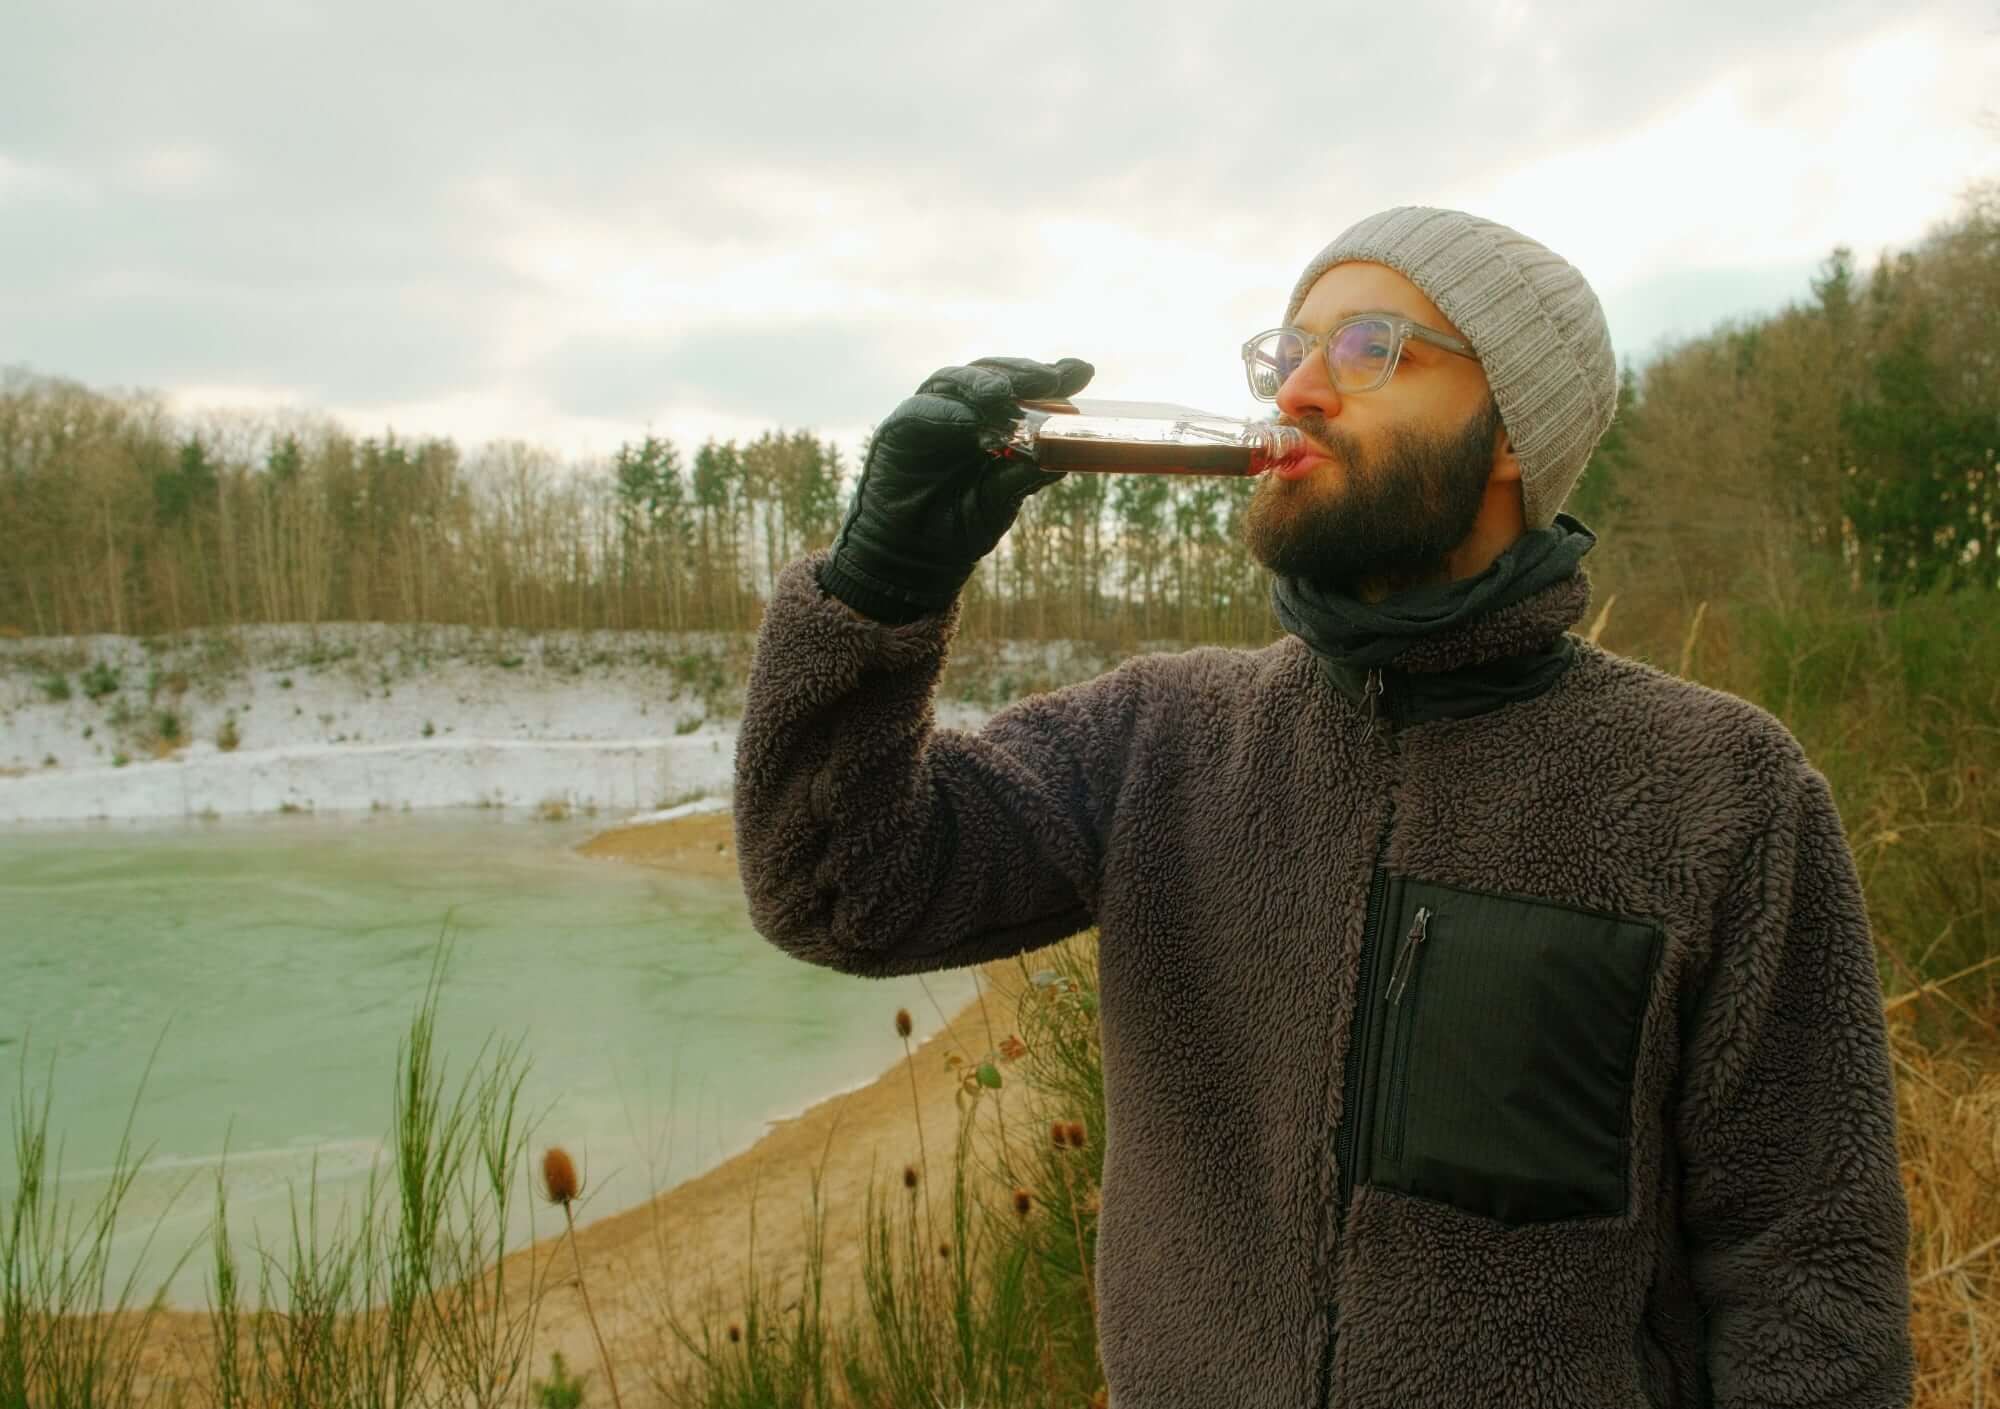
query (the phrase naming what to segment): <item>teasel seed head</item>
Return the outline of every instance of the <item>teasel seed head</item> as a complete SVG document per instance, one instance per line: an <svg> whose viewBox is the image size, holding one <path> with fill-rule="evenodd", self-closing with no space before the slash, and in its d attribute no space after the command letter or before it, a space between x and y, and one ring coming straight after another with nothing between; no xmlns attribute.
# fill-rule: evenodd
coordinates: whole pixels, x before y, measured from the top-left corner
<svg viewBox="0 0 2000 1409"><path fill-rule="evenodd" d="M568 1153L560 1145L546 1150L542 1161L542 1171L545 1196L550 1203L565 1207L580 1195L580 1186L574 1165Z"/></svg>
<svg viewBox="0 0 2000 1409"><path fill-rule="evenodd" d="M1013 1192L1013 1206L1017 1215L1024 1218L1028 1216L1032 1205L1032 1200L1029 1191L1021 1187L1016 1187Z"/></svg>
<svg viewBox="0 0 2000 1409"><path fill-rule="evenodd" d="M903 1171L903 1184L906 1189L914 1190L918 1186L919 1178L918 1172L915 1166L906 1164Z"/></svg>
<svg viewBox="0 0 2000 1409"><path fill-rule="evenodd" d="M912 1019L907 1009L898 1009L895 1016L895 1024L897 1033L900 1038L907 1039L911 1036L913 1029Z"/></svg>
<svg viewBox="0 0 2000 1409"><path fill-rule="evenodd" d="M1082 1150L1087 1146L1087 1130L1085 1124L1079 1121L1071 1121L1067 1125L1068 1141L1071 1148Z"/></svg>
<svg viewBox="0 0 2000 1409"><path fill-rule="evenodd" d="M1050 1127L1052 1144L1058 1149L1065 1149L1067 1142L1068 1126L1066 1122L1058 1120L1051 1123Z"/></svg>
<svg viewBox="0 0 2000 1409"><path fill-rule="evenodd" d="M728 1339L732 1344L741 1342L742 1337L742 1331L739 1324L732 1321L727 1328Z"/></svg>
<svg viewBox="0 0 2000 1409"><path fill-rule="evenodd" d="M949 1261L951 1257L951 1248L949 1243L940 1243L938 1250L939 1255L942 1260Z"/></svg>

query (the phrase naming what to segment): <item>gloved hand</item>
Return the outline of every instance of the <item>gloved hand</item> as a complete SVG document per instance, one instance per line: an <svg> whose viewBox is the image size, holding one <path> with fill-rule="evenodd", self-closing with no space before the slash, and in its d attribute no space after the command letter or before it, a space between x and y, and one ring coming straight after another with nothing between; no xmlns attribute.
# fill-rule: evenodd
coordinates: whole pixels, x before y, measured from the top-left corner
<svg viewBox="0 0 2000 1409"><path fill-rule="evenodd" d="M935 373L877 427L848 515L819 574L823 589L871 619L901 625L948 606L978 564L1013 524L1024 498L1059 478L1024 460L995 458L1020 416L1019 400L1067 398L1083 388L1095 373L1090 364L1068 357L1052 365L1017 358L982 358L965 367L947 367Z"/></svg>

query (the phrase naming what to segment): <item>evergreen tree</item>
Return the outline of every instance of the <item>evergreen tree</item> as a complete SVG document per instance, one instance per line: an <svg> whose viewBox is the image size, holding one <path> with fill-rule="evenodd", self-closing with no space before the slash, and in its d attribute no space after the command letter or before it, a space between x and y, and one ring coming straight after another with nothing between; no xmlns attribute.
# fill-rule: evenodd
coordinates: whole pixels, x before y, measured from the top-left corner
<svg viewBox="0 0 2000 1409"><path fill-rule="evenodd" d="M2000 413L1955 411L1943 403L1929 352L1930 320L1920 317L1875 368L1875 396L1849 402L1841 421L1855 451L1843 504L1861 549L1863 572L1893 596L1905 591L1994 583L1996 557L1993 527L2000 518L2000 480L1996 480L1993 448L2000 439Z"/></svg>

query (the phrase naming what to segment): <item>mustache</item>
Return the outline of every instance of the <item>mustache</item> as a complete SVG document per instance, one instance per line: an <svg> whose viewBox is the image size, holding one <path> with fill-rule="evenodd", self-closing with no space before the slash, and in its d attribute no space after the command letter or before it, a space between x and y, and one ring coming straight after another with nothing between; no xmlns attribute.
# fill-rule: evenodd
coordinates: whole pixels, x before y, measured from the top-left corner
<svg viewBox="0 0 2000 1409"><path fill-rule="evenodd" d="M1320 454L1344 464L1354 464L1355 443L1350 435L1329 425L1322 414L1313 411L1297 416L1281 416L1278 423L1297 429Z"/></svg>

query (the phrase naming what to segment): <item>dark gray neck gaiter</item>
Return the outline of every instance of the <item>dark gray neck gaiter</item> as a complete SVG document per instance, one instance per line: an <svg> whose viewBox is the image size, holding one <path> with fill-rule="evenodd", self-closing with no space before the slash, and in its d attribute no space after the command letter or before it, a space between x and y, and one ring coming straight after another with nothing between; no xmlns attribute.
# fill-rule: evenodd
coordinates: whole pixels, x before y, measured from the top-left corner
<svg viewBox="0 0 2000 1409"><path fill-rule="evenodd" d="M1595 535L1577 519L1559 512L1549 527L1528 532L1478 575L1458 581L1412 588L1373 605L1299 577L1275 578L1271 597L1281 624L1323 658L1363 670L1389 664L1417 641L1509 606L1568 577L1597 542Z"/></svg>

